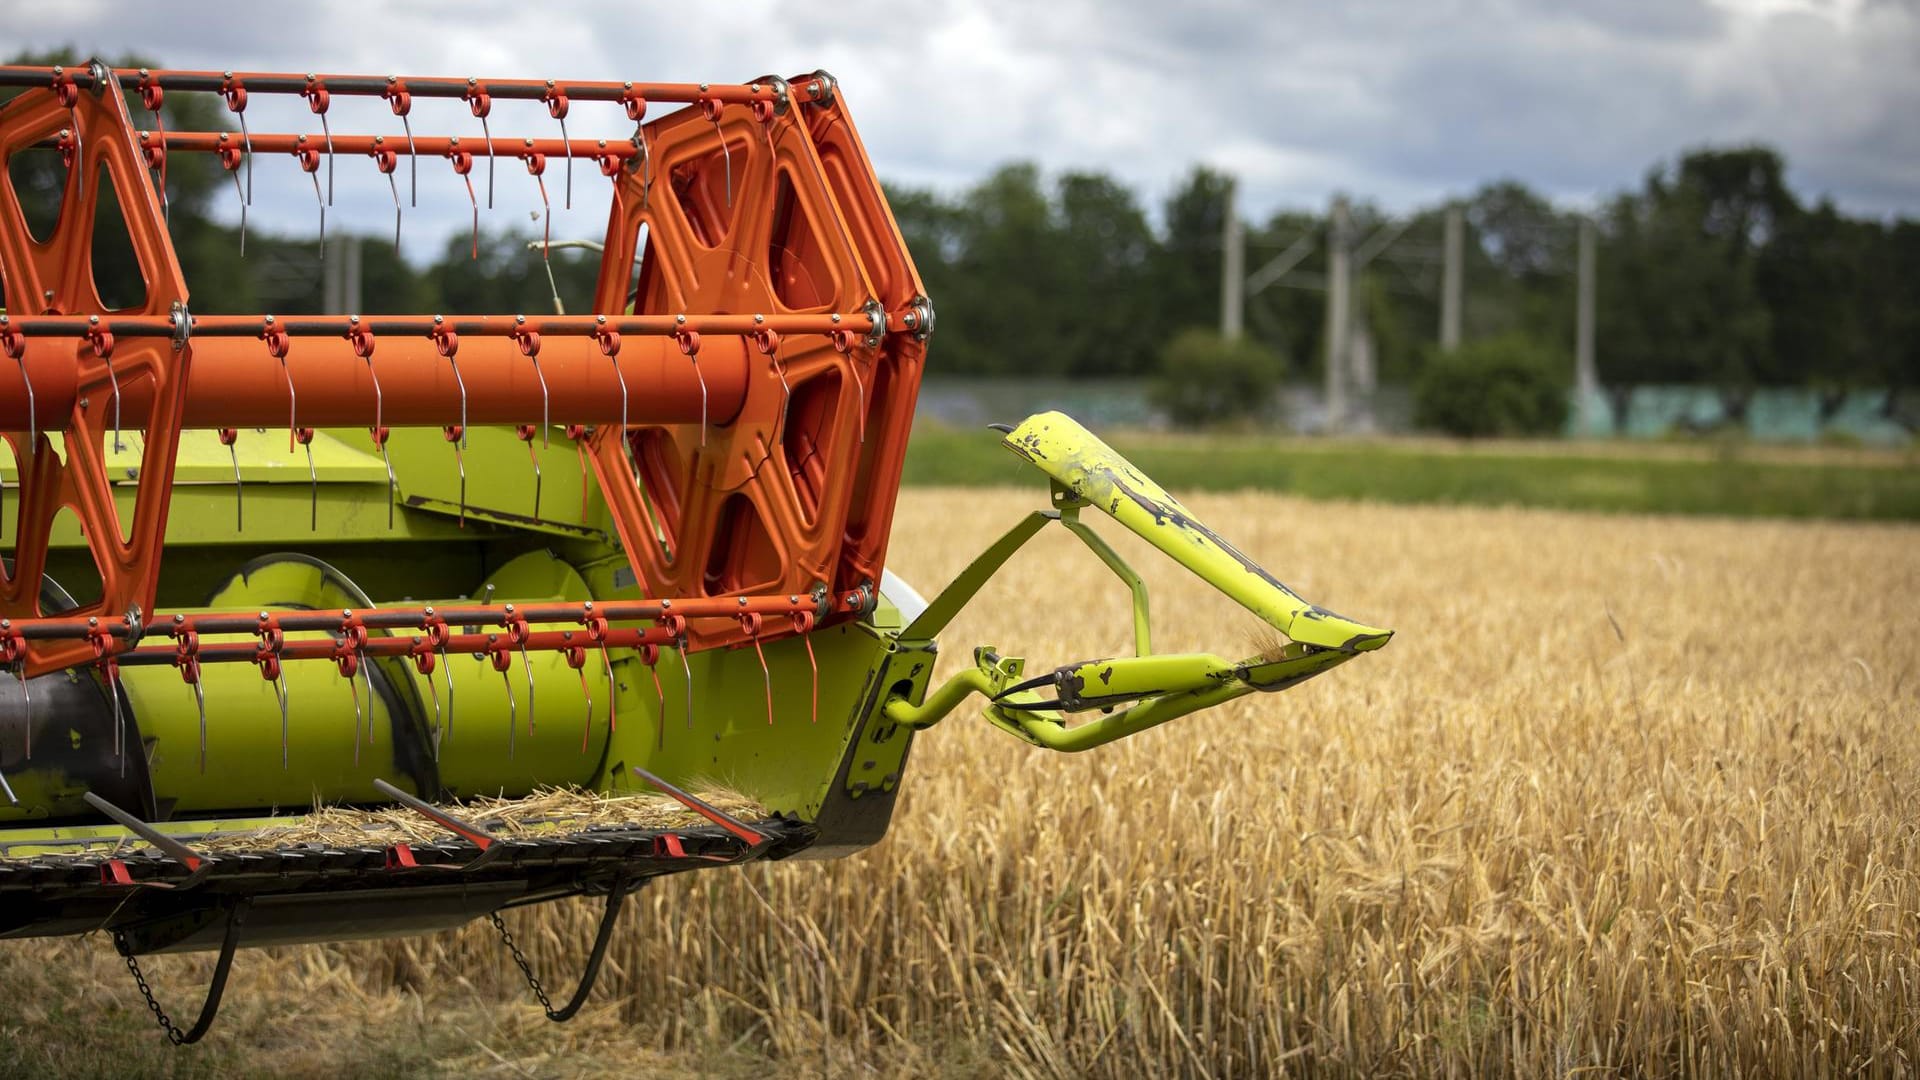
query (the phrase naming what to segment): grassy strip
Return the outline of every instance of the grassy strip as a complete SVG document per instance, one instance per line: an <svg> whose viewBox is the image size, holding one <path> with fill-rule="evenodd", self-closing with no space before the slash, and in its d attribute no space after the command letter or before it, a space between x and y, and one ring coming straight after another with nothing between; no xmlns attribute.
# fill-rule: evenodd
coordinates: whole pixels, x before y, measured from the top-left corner
<svg viewBox="0 0 1920 1080"><path fill-rule="evenodd" d="M1786 454L1743 454L1739 450L1676 455L1657 448L1600 453L1584 448L1554 455L1535 442L1507 451L1497 445L1460 448L1440 443L1326 443L1247 436L1182 437L1121 432L1110 440L1117 450L1171 491L1266 490L1315 498L1360 499L1384 502L1530 506L1600 511L1872 520L1920 520L1920 468L1895 454L1882 461L1839 461L1810 452L1803 461ZM916 428L906 459L905 482L922 485L1032 484L1038 477L1000 446L995 433L923 424Z"/></svg>

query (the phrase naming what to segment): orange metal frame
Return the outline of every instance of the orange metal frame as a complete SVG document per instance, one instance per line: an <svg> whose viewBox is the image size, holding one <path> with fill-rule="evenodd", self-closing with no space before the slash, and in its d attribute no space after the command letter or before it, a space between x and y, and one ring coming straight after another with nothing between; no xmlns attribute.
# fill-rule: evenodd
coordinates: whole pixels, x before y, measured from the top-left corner
<svg viewBox="0 0 1920 1080"><path fill-rule="evenodd" d="M366 425L377 444L395 426L540 423L582 439L645 596L699 601L687 617L655 618L685 647L720 647L809 629L815 621L865 609L876 591L933 313L833 79L823 74L731 86L168 71L114 72L96 63L80 69L0 67L0 85L28 88L0 109L0 264L7 305L0 326L0 429L23 467L12 572L0 574L0 661L34 674L135 649L157 588L175 452L181 427ZM593 314L574 316L195 317L165 223L158 181L169 152L212 152L232 172L252 153L292 153L312 172L326 152L372 154L386 173L405 155L443 158L464 175L478 156L513 157L539 177L557 160L591 162L616 186ZM562 125L562 140L433 137L309 136L244 131L248 94L298 94L320 115L337 95L379 96L404 120L415 97L461 98L482 119L496 97L540 100ZM103 581L100 602L51 620L37 606L53 519L65 507L77 514ZM90 253L101 182L113 185L148 293L139 309L108 311L94 286ZM56 229L35 240L5 166L15 152L57 148L70 165ZM168 90L220 93L243 133L135 131L123 94L136 93L155 115ZM101 453L116 426L145 432L145 455L131 522L119 520ZM637 124L630 141L566 140L563 126L572 104L615 103ZM761 620L706 603L716 597L784 617ZM646 123L649 101L687 106ZM645 260L637 285L630 274L645 229ZM65 459L51 451L52 432L64 435Z"/></svg>

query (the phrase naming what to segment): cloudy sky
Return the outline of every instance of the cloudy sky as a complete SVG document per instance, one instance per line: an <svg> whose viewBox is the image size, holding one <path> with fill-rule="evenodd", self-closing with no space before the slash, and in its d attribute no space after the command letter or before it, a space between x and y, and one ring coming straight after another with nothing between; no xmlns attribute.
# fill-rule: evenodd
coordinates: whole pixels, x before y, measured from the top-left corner
<svg viewBox="0 0 1920 1080"><path fill-rule="evenodd" d="M1336 189L1402 208L1510 175L1575 205L1635 183L1650 164L1702 143L1765 140L1787 153L1796 187L1859 213L1920 215L1920 2L1908 0L1406 0L1395 2L997 0L945 5L905 2L598 4L511 2L130 4L91 0L14 4L6 16L5 51L67 44L108 55L138 48L172 67L720 82L824 68L837 75L879 172L889 180L957 190L1007 159L1114 172L1155 202L1194 161L1238 173L1247 215L1323 204ZM423 255L467 219L466 197L442 162L422 162L421 207L406 220L407 247ZM252 221L287 230L313 230L313 193L290 159L260 162ZM343 162L335 225L391 227L392 199L369 164L361 177ZM604 182L590 166L577 169L574 213L555 213L554 235L599 236L606 209ZM516 165L500 172L497 222L521 221L541 203ZM415 131L479 132L455 101L416 105ZM495 133L557 133L538 104L497 106ZM569 124L575 137L625 134L615 107L577 106ZM318 130L299 101L289 109L249 106L254 130ZM336 103L333 130L398 131L379 102L363 112Z"/></svg>

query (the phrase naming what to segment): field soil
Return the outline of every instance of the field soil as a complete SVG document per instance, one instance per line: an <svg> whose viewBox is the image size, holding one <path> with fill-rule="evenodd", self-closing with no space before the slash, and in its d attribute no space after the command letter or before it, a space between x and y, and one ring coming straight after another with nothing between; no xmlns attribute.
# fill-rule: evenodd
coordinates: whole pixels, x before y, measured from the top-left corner
<svg viewBox="0 0 1920 1080"><path fill-rule="evenodd" d="M412 941L242 953L222 1020L201 1048L169 1049L106 939L0 944L0 1074L35 1076L366 1076L927 1075L946 1076L1337 1075L1912 1075L1920 1064L1920 527L1364 504L1240 494L1194 496L1190 508L1313 602L1399 633L1387 647L1284 694L1255 696L1081 756L1050 755L989 728L969 707L918 739L893 831L880 847L843 861L725 869L657 883L631 903L597 996L574 1025L547 1024L486 925ZM1033 544L944 636L943 675L987 642L1037 668L1129 651L1126 590L1062 530ZM931 594L1046 492L1028 489L910 489L902 495L889 565ZM1259 624L1117 528L1103 529L1154 587L1155 647L1246 655L1260 647ZM567 990L598 909L564 905L509 917L539 970ZM148 973L174 1012L192 1014L210 959L158 957Z"/></svg>

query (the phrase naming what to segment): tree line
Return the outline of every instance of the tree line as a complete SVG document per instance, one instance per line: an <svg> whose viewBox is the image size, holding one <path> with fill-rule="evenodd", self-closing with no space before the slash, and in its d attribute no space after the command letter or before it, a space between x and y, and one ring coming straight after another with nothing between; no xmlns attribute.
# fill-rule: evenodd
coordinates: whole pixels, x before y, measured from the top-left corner
<svg viewBox="0 0 1920 1080"><path fill-rule="evenodd" d="M1712 387L1736 422L1760 387L1791 386L1817 391L1825 418L1857 391L1883 392L1890 417L1902 395L1920 388L1920 220L1862 218L1790 189L1784 157L1765 146L1698 149L1656 166L1593 210L1598 237L1598 370L1620 417L1630 388L1650 383ZM1230 177L1204 166L1190 170L1151 214L1133 189L1105 173L1074 170L1049 175L1032 163L1011 163L955 194L889 185L891 205L941 317L936 372L998 376L1142 376L1157 373L1177 335L1217 323ZM1570 384L1578 213L1511 179L1396 216L1363 201L1351 210L1357 235L1393 238L1354 280L1354 319L1368 336L1378 379L1409 383L1435 361L1442 233L1450 206L1465 213L1463 340L1518 339ZM522 232L483 232L476 257L465 234L451 237L433 262L417 267L380 242L363 244L363 304L368 312L547 310L554 288L577 311L592 293L595 259L557 251L547 266ZM250 234L247 259L237 259L235 229L211 217L212 201L231 181L209 155L179 154L169 162L171 230L199 310L305 312L321 303L312 239ZM1305 239L1313 248L1290 273L1246 301L1247 335L1277 357L1283 378L1318 379L1324 365L1326 216L1318 210L1283 209L1247 226L1248 269ZM53 150L17 155L10 172L25 204L56 207L62 175ZM208 95L169 96L168 125L205 130L230 128L229 116ZM131 253L109 227L95 242L102 277L131 269ZM64 53L17 57L15 63L72 62Z"/></svg>

